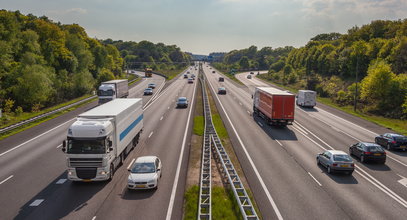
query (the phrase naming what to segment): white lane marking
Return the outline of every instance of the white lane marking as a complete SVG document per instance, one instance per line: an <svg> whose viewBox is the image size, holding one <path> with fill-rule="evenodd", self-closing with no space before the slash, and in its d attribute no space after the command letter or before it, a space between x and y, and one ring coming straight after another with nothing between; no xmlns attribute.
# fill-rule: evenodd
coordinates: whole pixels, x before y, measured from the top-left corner
<svg viewBox="0 0 407 220"><path fill-rule="evenodd" d="M185 145L186 145L187 134L189 129L188 129L191 117L192 110L193 108L191 107L189 111L189 113L187 123L185 129L182 145L181 149L181 153L180 158L178 161L176 173L173 186L169 203L166 218L166 220L171 220L171 217L175 199L175 196L178 184L179 174L180 176L181 163L183 159ZM193 106L195 94L196 92L196 87L197 83L195 83L194 86L194 91L192 99L192 103L191 106Z"/></svg>
<svg viewBox="0 0 407 220"><path fill-rule="evenodd" d="M68 180L66 179L60 179L55 183L58 184L62 184L66 182Z"/></svg>
<svg viewBox="0 0 407 220"><path fill-rule="evenodd" d="M94 220L96 219L96 216L95 216L91 219Z"/></svg>
<svg viewBox="0 0 407 220"><path fill-rule="evenodd" d="M23 143L8 150L0 154L0 157L16 149L17 149L26 144L33 141L34 140L44 135L49 133L54 130L55 130L60 127L63 126L68 123L77 118L73 118L69 120L49 130L29 140Z"/></svg>
<svg viewBox="0 0 407 220"><path fill-rule="evenodd" d="M402 180L401 178L398 182L402 185L406 187L407 187L407 178L398 174L397 173L398 176L402 178Z"/></svg>
<svg viewBox="0 0 407 220"><path fill-rule="evenodd" d="M247 112L250 116L250 111L248 111Z"/></svg>
<svg viewBox="0 0 407 220"><path fill-rule="evenodd" d="M240 105L243 105L241 104L243 103L239 102Z"/></svg>
<svg viewBox="0 0 407 220"><path fill-rule="evenodd" d="M148 138L150 138L153 134L154 132L153 131L149 134Z"/></svg>
<svg viewBox="0 0 407 220"><path fill-rule="evenodd" d="M163 119L163 116L161 116L160 121Z"/></svg>
<svg viewBox="0 0 407 220"><path fill-rule="evenodd" d="M407 164L404 163L397 159L393 157L388 154L387 153L387 157L388 157L397 162L401 164L402 165L407 167Z"/></svg>
<svg viewBox="0 0 407 220"><path fill-rule="evenodd" d="M61 143L60 145L59 145L56 147L57 149L63 146L62 145Z"/></svg>
<svg viewBox="0 0 407 220"><path fill-rule="evenodd" d="M237 137L239 142L242 147L244 152L245 152L247 159L248 157L249 162L253 169L261 185L263 190L265 191L266 195L274 210L279 220L282 220L283 218L275 202L267 188L267 187L262 178L246 148L237 131L230 118L228 114L215 91L215 90L210 81L208 81L214 94L218 101L233 130Z"/></svg>
<svg viewBox="0 0 407 220"><path fill-rule="evenodd" d="M319 186L323 186L322 185L309 171L308 173L314 180Z"/></svg>
<svg viewBox="0 0 407 220"><path fill-rule="evenodd" d="M131 166L135 160L135 159L134 157L127 167L127 170L129 170Z"/></svg>
<svg viewBox="0 0 407 220"><path fill-rule="evenodd" d="M33 206L38 206L45 200L43 199L38 199L34 201L33 201L29 206L35 207Z"/></svg>
<svg viewBox="0 0 407 220"><path fill-rule="evenodd" d="M281 142L277 140L274 140L281 146L283 146Z"/></svg>
<svg viewBox="0 0 407 220"><path fill-rule="evenodd" d="M263 124L259 122L257 122L262 128L263 126Z"/></svg>
<svg viewBox="0 0 407 220"><path fill-rule="evenodd" d="M174 87L176 84L177 83L172 83L171 85L167 87L164 91L160 93L158 97L156 97L153 101L148 104L148 106L146 106L145 105L144 110L146 110L163 95L168 91L170 91L170 88ZM162 85L163 85L166 83L164 82ZM161 87L160 90L162 89Z"/></svg>
<svg viewBox="0 0 407 220"><path fill-rule="evenodd" d="M308 133L300 127L295 124L294 123L294 127L295 127L303 133L307 135L308 135Z"/></svg>
<svg viewBox="0 0 407 220"><path fill-rule="evenodd" d="M170 109L170 105L169 107L166 109Z"/></svg>
<svg viewBox="0 0 407 220"><path fill-rule="evenodd" d="M9 177L0 182L0 185L4 183L13 177L13 175L10 175Z"/></svg>

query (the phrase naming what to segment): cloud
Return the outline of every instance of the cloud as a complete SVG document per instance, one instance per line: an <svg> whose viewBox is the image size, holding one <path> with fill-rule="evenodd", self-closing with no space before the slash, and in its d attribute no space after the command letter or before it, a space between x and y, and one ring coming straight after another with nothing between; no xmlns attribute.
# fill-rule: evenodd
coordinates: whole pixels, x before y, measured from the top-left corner
<svg viewBox="0 0 407 220"><path fill-rule="evenodd" d="M52 14L64 15L81 14L86 14L89 12L86 9L82 8L69 8L71 9L59 10L51 10L47 11L47 13Z"/></svg>

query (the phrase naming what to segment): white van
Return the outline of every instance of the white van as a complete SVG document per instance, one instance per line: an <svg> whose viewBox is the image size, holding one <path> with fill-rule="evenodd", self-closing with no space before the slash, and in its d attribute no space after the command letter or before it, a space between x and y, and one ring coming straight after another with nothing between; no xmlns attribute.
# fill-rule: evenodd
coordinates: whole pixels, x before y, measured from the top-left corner
<svg viewBox="0 0 407 220"><path fill-rule="evenodd" d="M298 106L306 107L310 107L313 108L316 104L316 92L311 90L299 90L298 93L297 97L297 101L296 102Z"/></svg>

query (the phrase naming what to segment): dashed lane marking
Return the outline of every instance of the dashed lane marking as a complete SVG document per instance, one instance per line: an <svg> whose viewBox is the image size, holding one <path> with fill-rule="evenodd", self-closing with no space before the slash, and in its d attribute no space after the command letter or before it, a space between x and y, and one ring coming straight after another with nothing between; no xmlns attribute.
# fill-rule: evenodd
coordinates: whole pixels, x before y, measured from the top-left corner
<svg viewBox="0 0 407 220"><path fill-rule="evenodd" d="M0 185L4 183L13 177L13 175L10 176L4 180L0 182Z"/></svg>
<svg viewBox="0 0 407 220"><path fill-rule="evenodd" d="M58 184L62 184L66 182L68 180L66 179L60 179L55 183Z"/></svg>
<svg viewBox="0 0 407 220"><path fill-rule="evenodd" d="M148 138L149 138L153 135L153 131L149 134Z"/></svg>
<svg viewBox="0 0 407 220"><path fill-rule="evenodd" d="M322 186L322 185L309 171L308 173L312 178L312 180L313 178L315 182L320 186Z"/></svg>
<svg viewBox="0 0 407 220"><path fill-rule="evenodd" d="M40 205L44 200L45 199L36 199L38 200L33 201L29 206L35 207Z"/></svg>

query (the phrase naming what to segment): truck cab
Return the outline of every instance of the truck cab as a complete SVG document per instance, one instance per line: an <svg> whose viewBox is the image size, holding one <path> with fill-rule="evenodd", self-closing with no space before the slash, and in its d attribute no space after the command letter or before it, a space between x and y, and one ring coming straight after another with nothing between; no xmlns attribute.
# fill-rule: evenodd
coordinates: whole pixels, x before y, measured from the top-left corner
<svg viewBox="0 0 407 220"><path fill-rule="evenodd" d="M99 86L98 91L99 101L99 105L110 101L116 98L116 91L117 93L115 86L112 84L103 84Z"/></svg>

